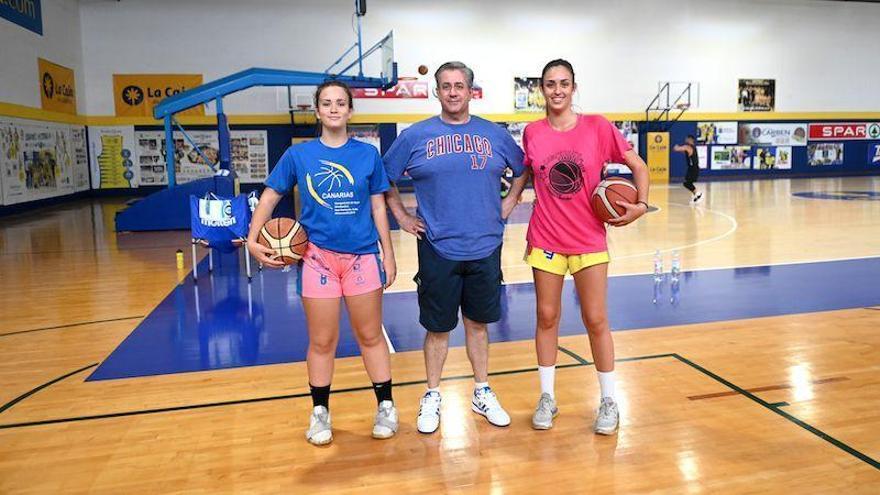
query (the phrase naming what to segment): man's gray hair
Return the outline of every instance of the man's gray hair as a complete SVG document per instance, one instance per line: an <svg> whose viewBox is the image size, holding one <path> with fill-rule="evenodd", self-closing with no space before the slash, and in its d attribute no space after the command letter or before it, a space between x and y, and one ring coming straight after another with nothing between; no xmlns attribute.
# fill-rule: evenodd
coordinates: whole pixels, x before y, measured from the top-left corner
<svg viewBox="0 0 880 495"><path fill-rule="evenodd" d="M438 68L434 75L436 84L439 86L440 83L439 78L441 72L449 70L459 70L464 74L469 88L473 88L474 78L474 71L463 63L458 61L451 61L443 64Z"/></svg>

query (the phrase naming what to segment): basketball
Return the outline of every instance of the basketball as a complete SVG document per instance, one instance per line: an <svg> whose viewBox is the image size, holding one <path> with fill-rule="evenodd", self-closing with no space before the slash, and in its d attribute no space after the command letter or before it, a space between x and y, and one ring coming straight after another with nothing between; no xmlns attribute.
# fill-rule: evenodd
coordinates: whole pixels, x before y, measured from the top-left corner
<svg viewBox="0 0 880 495"><path fill-rule="evenodd" d="M429 69L428 68L426 65L420 65L418 68L418 73L421 75L425 75L427 74Z"/></svg>
<svg viewBox="0 0 880 495"><path fill-rule="evenodd" d="M557 192L561 194L574 194L582 188L583 184L583 177L580 168L574 163L567 161L561 161L553 165L549 173L549 179L551 187Z"/></svg>
<svg viewBox="0 0 880 495"><path fill-rule="evenodd" d="M616 204L617 200L635 204L638 199L638 190L632 182L626 179L618 177L614 177L609 179L601 181L595 189L591 198L591 206L595 215L603 222L607 222L611 219L618 218L626 213L626 208Z"/></svg>
<svg viewBox="0 0 880 495"><path fill-rule="evenodd" d="M291 265L301 260L308 243L308 236L302 225L292 219L283 217L271 219L264 224L260 231L258 242L262 245L274 250L276 254L274 258L282 262L286 265Z"/></svg>

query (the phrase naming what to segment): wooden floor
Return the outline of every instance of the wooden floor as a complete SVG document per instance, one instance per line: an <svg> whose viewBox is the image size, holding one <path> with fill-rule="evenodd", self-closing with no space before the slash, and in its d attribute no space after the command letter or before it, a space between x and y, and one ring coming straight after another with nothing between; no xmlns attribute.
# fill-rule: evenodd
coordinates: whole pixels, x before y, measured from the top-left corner
<svg viewBox="0 0 880 495"><path fill-rule="evenodd" d="M562 337L556 390L561 412L552 431L535 432L529 426L539 387L531 341L492 344L491 383L514 420L510 428L496 429L470 411L471 371L463 348L451 349L445 372L443 418L440 434L422 435L414 430L419 398L425 388L421 353L397 353L391 357L402 429L394 440L374 441L369 436L375 401L359 358L339 359L331 401L335 439L327 448L312 448L303 437L310 407L304 363L84 383L86 371L109 355L190 269L176 270L174 252L189 247L188 233L114 234L113 217L122 200L79 201L0 221L0 493L384 493L702 493L880 493L880 307L615 332L622 424L617 437L598 437L590 431L598 389L585 336ZM880 202L798 199L794 191L880 191L880 177L866 178L706 183L707 201L697 208L686 206L687 194L681 187L655 188L650 201L661 209L634 225L611 233L612 275L649 273L654 250L680 250L685 271L880 256ZM521 262L525 224L507 228L503 258L507 282L528 281L531 274ZM412 290L415 244L408 235L394 234L401 274L394 290Z"/></svg>

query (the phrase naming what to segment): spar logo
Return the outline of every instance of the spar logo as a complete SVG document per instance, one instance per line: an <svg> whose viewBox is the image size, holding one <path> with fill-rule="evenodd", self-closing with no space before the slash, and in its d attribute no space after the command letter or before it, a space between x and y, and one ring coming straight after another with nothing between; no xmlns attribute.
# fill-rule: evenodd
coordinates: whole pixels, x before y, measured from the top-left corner
<svg viewBox="0 0 880 495"><path fill-rule="evenodd" d="M809 129L810 140L855 140L876 139L880 138L880 123L832 123L810 124Z"/></svg>
<svg viewBox="0 0 880 495"><path fill-rule="evenodd" d="M138 106L143 102L144 98L144 91L138 86L134 85L130 85L123 88L121 94L121 98L127 105L132 106Z"/></svg>

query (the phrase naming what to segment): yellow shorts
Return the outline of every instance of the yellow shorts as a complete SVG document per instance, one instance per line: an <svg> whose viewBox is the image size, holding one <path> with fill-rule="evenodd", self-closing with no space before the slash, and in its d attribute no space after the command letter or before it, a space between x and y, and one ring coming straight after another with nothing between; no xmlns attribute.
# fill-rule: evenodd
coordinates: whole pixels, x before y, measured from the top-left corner
<svg viewBox="0 0 880 495"><path fill-rule="evenodd" d="M524 261L530 266L539 270L563 276L567 273L574 274L583 269L592 266L610 262L608 251L575 255L570 255L548 252L539 248L527 247Z"/></svg>

